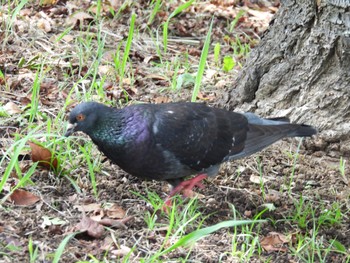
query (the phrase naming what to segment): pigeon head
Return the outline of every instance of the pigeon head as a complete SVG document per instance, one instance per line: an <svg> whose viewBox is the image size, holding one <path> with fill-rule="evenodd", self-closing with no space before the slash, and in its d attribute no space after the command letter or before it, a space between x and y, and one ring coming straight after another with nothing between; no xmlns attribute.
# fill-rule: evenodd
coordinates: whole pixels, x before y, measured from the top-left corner
<svg viewBox="0 0 350 263"><path fill-rule="evenodd" d="M76 106L71 112L69 116L69 121L65 135L67 137L77 131L81 131L89 135L93 130L97 121L103 114L109 107L99 103L93 102L85 102Z"/></svg>

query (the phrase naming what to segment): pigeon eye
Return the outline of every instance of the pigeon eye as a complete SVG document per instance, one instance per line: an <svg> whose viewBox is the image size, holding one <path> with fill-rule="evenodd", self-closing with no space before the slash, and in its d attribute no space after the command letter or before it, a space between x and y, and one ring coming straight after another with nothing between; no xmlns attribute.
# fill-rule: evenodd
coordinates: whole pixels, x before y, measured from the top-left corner
<svg viewBox="0 0 350 263"><path fill-rule="evenodd" d="M81 114L80 114L76 116L76 120L79 121L83 121L85 119L85 115Z"/></svg>

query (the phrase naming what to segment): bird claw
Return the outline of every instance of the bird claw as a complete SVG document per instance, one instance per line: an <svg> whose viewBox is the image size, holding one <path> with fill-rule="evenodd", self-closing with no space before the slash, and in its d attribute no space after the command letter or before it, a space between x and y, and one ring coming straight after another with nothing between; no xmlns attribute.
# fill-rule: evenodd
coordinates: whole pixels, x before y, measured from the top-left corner
<svg viewBox="0 0 350 263"><path fill-rule="evenodd" d="M166 212L168 208L172 207L172 197L178 193L182 192L184 197L189 197L189 198L193 197L195 193L192 189L195 187L202 189L205 187L201 181L208 177L207 176L206 174L200 174L195 177L188 180L182 182L171 191L165 201L162 210Z"/></svg>

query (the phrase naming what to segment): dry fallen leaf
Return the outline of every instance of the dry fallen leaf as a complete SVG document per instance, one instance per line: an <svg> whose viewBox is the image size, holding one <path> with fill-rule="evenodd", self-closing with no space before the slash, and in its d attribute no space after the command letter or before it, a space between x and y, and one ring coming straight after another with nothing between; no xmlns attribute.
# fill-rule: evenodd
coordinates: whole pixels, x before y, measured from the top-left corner
<svg viewBox="0 0 350 263"><path fill-rule="evenodd" d="M127 226L123 223L125 222L121 222L124 220L118 220L107 218L103 218L99 220L98 223L104 226L107 226L120 229L127 229ZM130 216L129 218L131 218Z"/></svg>
<svg viewBox="0 0 350 263"><path fill-rule="evenodd" d="M74 39L75 41L75 37L71 35L68 34L64 36L63 35L62 40L63 40L67 43L69 43L73 41Z"/></svg>
<svg viewBox="0 0 350 263"><path fill-rule="evenodd" d="M12 102L8 102L3 108L7 111L6 112L12 115L13 114L21 113L23 111L17 106L18 105Z"/></svg>
<svg viewBox="0 0 350 263"><path fill-rule="evenodd" d="M57 167L58 163L57 158L52 158L52 153L47 149L43 147L32 142L28 142L31 148L32 153L31 151L32 161L35 162L39 162L39 166L40 165L49 169L53 167L55 170Z"/></svg>
<svg viewBox="0 0 350 263"><path fill-rule="evenodd" d="M26 206L32 205L40 200L41 199L37 196L31 193L24 190L17 189L10 195L9 200L13 202L15 205Z"/></svg>
<svg viewBox="0 0 350 263"><path fill-rule="evenodd" d="M129 254L131 250L130 248L123 245L120 245L120 248L115 250L110 251L110 253L117 257L121 257L125 256Z"/></svg>
<svg viewBox="0 0 350 263"><path fill-rule="evenodd" d="M271 19L273 16L274 15L269 12L261 11L258 10L248 9L247 8L247 13L255 17L256 19L264 21L267 25Z"/></svg>
<svg viewBox="0 0 350 263"><path fill-rule="evenodd" d="M157 74L148 74L150 75L146 75L145 78L146 79L161 80L166 80L167 78L165 76Z"/></svg>
<svg viewBox="0 0 350 263"><path fill-rule="evenodd" d="M267 236L261 239L260 243L263 249L268 252L274 251L287 252L287 248L282 246L286 243L288 243L287 237L283 235L283 234L275 232L270 232Z"/></svg>
<svg viewBox="0 0 350 263"><path fill-rule="evenodd" d="M52 30L51 25L49 21L45 19L40 19L37 24L38 28L48 33L49 32Z"/></svg>
<svg viewBox="0 0 350 263"><path fill-rule="evenodd" d="M106 211L106 213L109 218L118 219L124 218L126 213L121 207L116 204L112 204L111 206L105 209Z"/></svg>
<svg viewBox="0 0 350 263"><path fill-rule="evenodd" d="M97 222L88 217L83 217L81 221L75 226L75 230L83 232L85 232L90 236L96 238L100 238L103 236L105 229L104 231L104 227Z"/></svg>
<svg viewBox="0 0 350 263"><path fill-rule="evenodd" d="M98 71L99 75L109 75L107 74L111 75L115 70L114 67L113 67L109 65L101 65L99 66L98 67Z"/></svg>
<svg viewBox="0 0 350 263"><path fill-rule="evenodd" d="M75 209L78 209L78 211L89 213L87 212L95 212L101 210L101 204L97 203L89 203L91 204L79 205L74 206Z"/></svg>
<svg viewBox="0 0 350 263"><path fill-rule="evenodd" d="M99 248L104 251L110 251L111 249L111 248L115 247L115 245L112 237L110 236L106 236L103 241Z"/></svg>
<svg viewBox="0 0 350 263"><path fill-rule="evenodd" d="M66 23L67 26L71 26L82 25L84 24L84 20L92 21L93 19L93 17L89 14L85 12L77 12L67 18Z"/></svg>
<svg viewBox="0 0 350 263"><path fill-rule="evenodd" d="M151 61L155 61L159 60L159 56L153 55L149 56L148 56L144 58L144 63L147 64Z"/></svg>
<svg viewBox="0 0 350 263"><path fill-rule="evenodd" d="M255 175L251 175L250 177L250 181L253 183L257 184L266 183L268 180L266 178Z"/></svg>
<svg viewBox="0 0 350 263"><path fill-rule="evenodd" d="M124 2L125 1L117 0L110 0L108 1L113 9L113 10L117 11L121 6Z"/></svg>

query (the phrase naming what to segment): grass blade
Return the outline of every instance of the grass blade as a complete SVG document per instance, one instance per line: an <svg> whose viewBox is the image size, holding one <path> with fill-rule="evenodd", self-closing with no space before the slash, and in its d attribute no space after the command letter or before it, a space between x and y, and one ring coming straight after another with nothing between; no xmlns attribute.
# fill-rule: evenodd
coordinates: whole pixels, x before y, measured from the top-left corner
<svg viewBox="0 0 350 263"><path fill-rule="evenodd" d="M127 40L124 52L122 64L120 71L120 85L122 85L122 81L124 77L124 74L126 66L127 61L129 57L129 54L131 47L133 37L135 21L136 19L136 15L133 13L131 17L131 19L129 31Z"/></svg>
<svg viewBox="0 0 350 263"><path fill-rule="evenodd" d="M198 70L196 77L195 84L192 94L191 102L195 102L200 89L201 81L203 76L207 58L209 50L211 35L213 23L213 18L212 20L206 38L201 54Z"/></svg>
<svg viewBox="0 0 350 263"><path fill-rule="evenodd" d="M230 221L225 221L212 226L197 230L190 233L180 239L174 244L163 251L159 254L157 255L160 256L166 254L181 246L185 246L197 241L214 232L217 231L222 228L233 227L239 226L242 225L259 223L266 222L266 220L239 220L241 221L233 220L228 220Z"/></svg>
<svg viewBox="0 0 350 263"><path fill-rule="evenodd" d="M70 239L74 237L77 233L73 233L68 235L62 240L62 241L58 247L54 256L54 258L52 262L53 263L58 263L60 261L60 257L61 257L64 251L64 249L67 244L70 240Z"/></svg>
<svg viewBox="0 0 350 263"><path fill-rule="evenodd" d="M195 0L191 0L181 5L174 10L169 16L166 22L164 23L163 28L163 37L164 53L168 52L167 51L168 33L168 27L170 20L171 19L180 13L185 9L189 7L194 1Z"/></svg>

